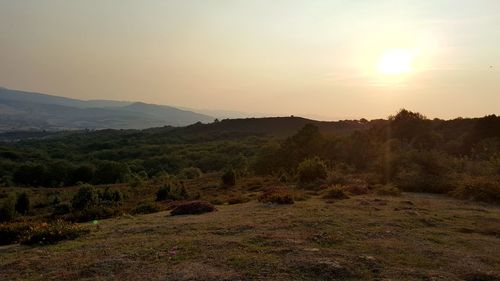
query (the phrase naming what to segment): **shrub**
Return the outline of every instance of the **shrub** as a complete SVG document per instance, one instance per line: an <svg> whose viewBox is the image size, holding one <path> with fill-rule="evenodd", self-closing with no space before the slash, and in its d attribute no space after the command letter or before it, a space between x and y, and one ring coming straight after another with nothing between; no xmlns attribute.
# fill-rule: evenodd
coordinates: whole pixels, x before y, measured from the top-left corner
<svg viewBox="0 0 500 281"><path fill-rule="evenodd" d="M387 196L400 196L401 194L401 193L400 189L395 186L391 184L387 184L376 188L376 192L378 195Z"/></svg>
<svg viewBox="0 0 500 281"><path fill-rule="evenodd" d="M71 205L68 203L61 203L54 206L52 215L58 216L63 215L70 213L71 209Z"/></svg>
<svg viewBox="0 0 500 281"><path fill-rule="evenodd" d="M331 185L340 184L347 184L349 181L348 177L343 173L337 170L333 170L328 173L328 176L326 180L327 184Z"/></svg>
<svg viewBox="0 0 500 281"><path fill-rule="evenodd" d="M173 189L172 185L169 183L160 188L157 192L156 195L156 201L175 200L179 200L188 199L189 195L184 185L183 184L174 188Z"/></svg>
<svg viewBox="0 0 500 281"><path fill-rule="evenodd" d="M99 195L94 186L87 184L85 184L80 187L78 191L75 195L72 200L72 207L77 210L82 210L95 206L99 203Z"/></svg>
<svg viewBox="0 0 500 281"><path fill-rule="evenodd" d="M300 163L297 169L298 176L301 183L308 183L313 182L320 179L327 179L327 171L326 166L320 158L316 157L314 158L307 159Z"/></svg>
<svg viewBox="0 0 500 281"><path fill-rule="evenodd" d="M82 235L89 233L89 230L79 225L73 224L59 220L52 223L40 223L34 224L29 227L29 231L26 232L20 240L21 244L31 245L34 244L53 244L63 240L71 240L76 238Z"/></svg>
<svg viewBox="0 0 500 281"><path fill-rule="evenodd" d="M136 174L132 174L130 177L129 181L129 185L132 187L136 188L144 186L145 182L140 176Z"/></svg>
<svg viewBox="0 0 500 281"><path fill-rule="evenodd" d="M263 192L259 198L258 197L259 202L267 203L282 204L292 204L294 203L294 199L291 193L288 191L282 188L270 188Z"/></svg>
<svg viewBox="0 0 500 281"><path fill-rule="evenodd" d="M343 188L343 189L352 195L361 195L369 193L369 189L367 184L363 182L359 181L345 185Z"/></svg>
<svg viewBox="0 0 500 281"><path fill-rule="evenodd" d="M52 206L53 205L57 205L61 203L61 201L60 197L56 195L56 197L55 195L51 201Z"/></svg>
<svg viewBox="0 0 500 281"><path fill-rule="evenodd" d="M137 205L133 211L134 214L144 214L155 213L160 211L159 207L154 203L152 202L147 202Z"/></svg>
<svg viewBox="0 0 500 281"><path fill-rule="evenodd" d="M117 204L123 201L123 195L120 191L116 190L111 190L108 186L102 194L100 200L105 202L110 203Z"/></svg>
<svg viewBox="0 0 500 281"><path fill-rule="evenodd" d="M323 196L324 199L348 199L349 197L343 189L339 186L334 186L326 190L325 194Z"/></svg>
<svg viewBox="0 0 500 281"><path fill-rule="evenodd" d="M203 201L192 201L190 202L184 203L177 206L171 211L171 215L173 216L177 215L192 214L198 214L215 211L216 209L211 203Z"/></svg>
<svg viewBox="0 0 500 281"><path fill-rule="evenodd" d="M14 197L10 196L6 198L0 206L0 222L10 221L11 220L15 217L16 213L15 208L16 200Z"/></svg>
<svg viewBox="0 0 500 281"><path fill-rule="evenodd" d="M193 167L187 167L189 168L185 168L180 171L178 177L184 179L196 179L202 176L202 172L199 168Z"/></svg>
<svg viewBox="0 0 500 281"><path fill-rule="evenodd" d="M81 226L59 220L51 223L44 223L22 222L0 224L0 245L10 244L19 242L26 245L37 244L53 244L63 240L74 239L89 232L89 230Z"/></svg>
<svg viewBox="0 0 500 281"><path fill-rule="evenodd" d="M94 206L82 210L74 211L69 218L69 220L77 222L85 222L100 219L104 219L112 217L118 214L118 210L114 208L107 207L101 206Z"/></svg>
<svg viewBox="0 0 500 281"><path fill-rule="evenodd" d="M170 199L172 199L171 196L171 186L169 185L164 185L157 191L156 196L156 201L162 201Z"/></svg>
<svg viewBox="0 0 500 281"><path fill-rule="evenodd" d="M234 186L236 183L236 175L234 170L233 169L229 169L225 171L221 178L223 185L228 186Z"/></svg>
<svg viewBox="0 0 500 281"><path fill-rule="evenodd" d="M15 205L15 210L20 214L25 215L29 212L30 208L30 201L29 197L27 193L23 192L18 195L17 198Z"/></svg>
<svg viewBox="0 0 500 281"><path fill-rule="evenodd" d="M6 245L16 243L20 240L21 237L25 235L28 231L30 227L28 224L24 223L4 223L0 224L0 245Z"/></svg>
<svg viewBox="0 0 500 281"><path fill-rule="evenodd" d="M482 177L476 177L472 178L466 178L460 183L458 188L451 193L454 197L462 199L474 200L492 203L500 203L500 186L499 181L492 178Z"/></svg>

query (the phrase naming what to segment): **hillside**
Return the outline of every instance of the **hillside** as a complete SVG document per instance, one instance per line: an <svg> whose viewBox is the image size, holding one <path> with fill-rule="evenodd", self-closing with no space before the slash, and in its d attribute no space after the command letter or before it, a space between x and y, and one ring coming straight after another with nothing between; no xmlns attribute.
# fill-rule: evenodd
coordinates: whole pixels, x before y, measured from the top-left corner
<svg viewBox="0 0 500 281"><path fill-rule="evenodd" d="M214 119L209 116L168 106L104 100L92 100L86 101L36 93L19 91L0 88L0 132L29 130L33 131L40 130L56 131L61 130L96 129L140 129L164 126L184 126L198 122L209 122Z"/></svg>
<svg viewBox="0 0 500 281"><path fill-rule="evenodd" d="M258 134L282 137L291 135L307 124L314 124L323 133L329 134L332 133L340 135L345 135L353 132L357 130L364 130L369 127L369 123L356 120L334 121L320 121L291 116L289 117L272 117L256 118L234 119L226 119L221 121L208 124L195 124L182 128L177 128L174 132L190 134L198 134L203 135L224 132L250 134Z"/></svg>

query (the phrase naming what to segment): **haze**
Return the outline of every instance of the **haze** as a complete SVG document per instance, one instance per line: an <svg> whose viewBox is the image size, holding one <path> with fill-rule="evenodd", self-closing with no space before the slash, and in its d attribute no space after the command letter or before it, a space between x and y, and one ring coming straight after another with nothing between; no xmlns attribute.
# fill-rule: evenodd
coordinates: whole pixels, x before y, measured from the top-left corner
<svg viewBox="0 0 500 281"><path fill-rule="evenodd" d="M424 113L430 117L450 118L500 113L500 37L498 31L500 24L500 1L189 1L62 1L15 1L1 0L0 5L0 86L83 99L108 99L138 101L194 108L234 110L275 115L300 115L325 119L352 118L383 118L403 107Z"/></svg>

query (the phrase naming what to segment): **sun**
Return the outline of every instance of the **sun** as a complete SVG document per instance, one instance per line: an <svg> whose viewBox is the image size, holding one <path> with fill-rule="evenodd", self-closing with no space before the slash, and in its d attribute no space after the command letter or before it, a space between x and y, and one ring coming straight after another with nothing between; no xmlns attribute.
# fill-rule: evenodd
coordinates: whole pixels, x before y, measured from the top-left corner
<svg viewBox="0 0 500 281"><path fill-rule="evenodd" d="M377 65L377 69L379 73L386 75L398 75L407 73L412 71L413 67L414 53L409 49L386 49L380 57Z"/></svg>

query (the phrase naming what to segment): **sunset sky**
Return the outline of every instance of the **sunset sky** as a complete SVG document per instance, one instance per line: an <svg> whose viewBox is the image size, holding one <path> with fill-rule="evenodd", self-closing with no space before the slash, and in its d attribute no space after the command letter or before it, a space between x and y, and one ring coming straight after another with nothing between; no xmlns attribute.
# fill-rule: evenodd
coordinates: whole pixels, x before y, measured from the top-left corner
<svg viewBox="0 0 500 281"><path fill-rule="evenodd" d="M482 116L486 114L500 114L500 0L403 1L265 0L136 1L128 0L94 0L78 1L56 0L0 0L0 86L82 99L107 99L136 101L204 109L224 109L271 115L300 115L322 119L367 118L383 118L403 107L423 113L429 117L451 118L461 116Z"/></svg>

